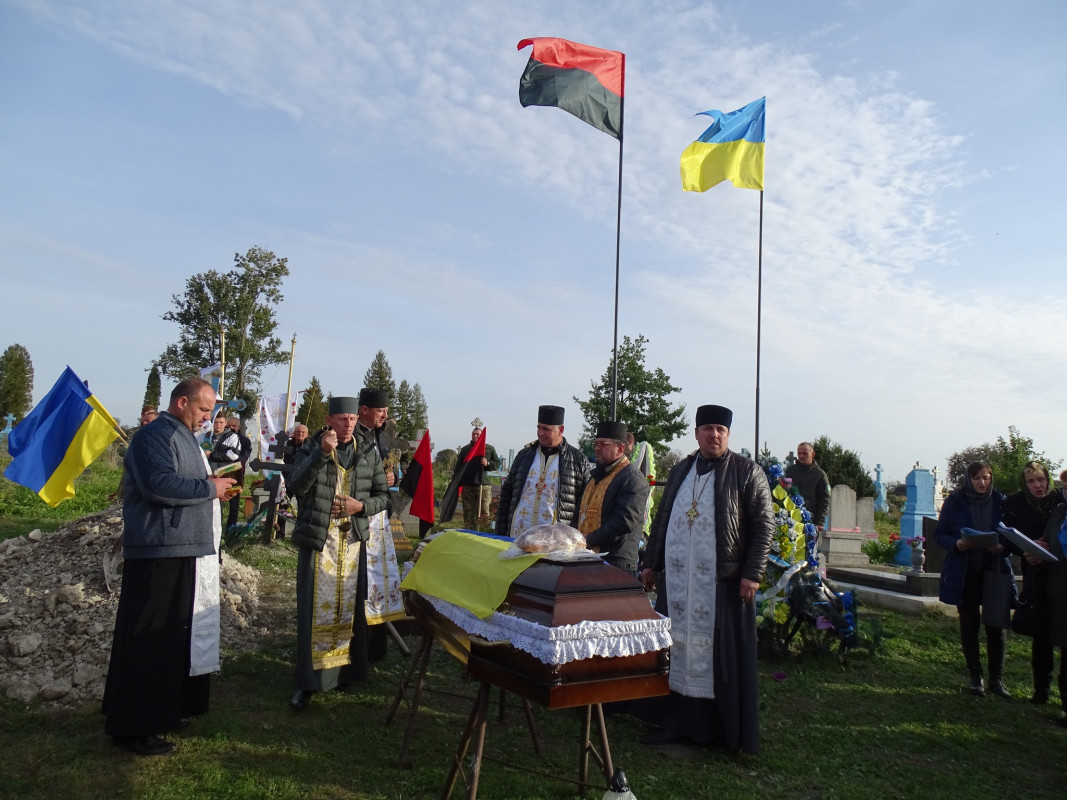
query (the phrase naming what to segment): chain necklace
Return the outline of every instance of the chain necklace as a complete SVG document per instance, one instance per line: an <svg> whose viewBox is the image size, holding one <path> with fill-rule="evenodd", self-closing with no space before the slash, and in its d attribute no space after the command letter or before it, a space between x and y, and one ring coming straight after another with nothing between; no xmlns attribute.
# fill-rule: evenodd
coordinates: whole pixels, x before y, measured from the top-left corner
<svg viewBox="0 0 1067 800"><path fill-rule="evenodd" d="M697 509L698 503L704 492L710 480L714 474L714 470L710 470L706 476L698 494L697 491L697 485L698 479L695 475L692 487L693 492L692 497L691 506L685 513L688 520L688 530L691 533L694 522L701 515Z"/></svg>

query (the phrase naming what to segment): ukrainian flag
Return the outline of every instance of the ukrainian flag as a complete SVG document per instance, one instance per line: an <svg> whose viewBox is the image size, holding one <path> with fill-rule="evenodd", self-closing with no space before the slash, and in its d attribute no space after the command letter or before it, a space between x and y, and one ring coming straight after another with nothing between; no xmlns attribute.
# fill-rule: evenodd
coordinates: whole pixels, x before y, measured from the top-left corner
<svg viewBox="0 0 1067 800"><path fill-rule="evenodd" d="M761 98L738 110L726 113L716 110L701 112L714 118L716 122L681 154L680 168L683 190L703 192L727 179L736 187L764 190L765 98Z"/></svg>
<svg viewBox="0 0 1067 800"><path fill-rule="evenodd" d="M68 366L46 396L8 435L8 450L13 459L4 472L5 477L35 492L52 507L74 496L73 480L105 450L118 435L117 423Z"/></svg>

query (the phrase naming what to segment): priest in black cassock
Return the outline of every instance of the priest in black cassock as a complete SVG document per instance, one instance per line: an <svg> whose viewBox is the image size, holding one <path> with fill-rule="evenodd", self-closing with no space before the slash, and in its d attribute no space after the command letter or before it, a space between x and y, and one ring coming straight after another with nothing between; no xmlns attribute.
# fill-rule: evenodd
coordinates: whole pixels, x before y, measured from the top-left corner
<svg viewBox="0 0 1067 800"><path fill-rule="evenodd" d="M647 744L667 744L682 741L756 753L759 747L755 596L762 577L774 527L770 489L764 473L755 462L728 449L732 411L719 405L705 405L697 409L695 431L699 449L672 469L652 527L641 577L647 591L657 587L656 610L671 618L670 695L633 702L631 713L663 727L642 740Z"/></svg>

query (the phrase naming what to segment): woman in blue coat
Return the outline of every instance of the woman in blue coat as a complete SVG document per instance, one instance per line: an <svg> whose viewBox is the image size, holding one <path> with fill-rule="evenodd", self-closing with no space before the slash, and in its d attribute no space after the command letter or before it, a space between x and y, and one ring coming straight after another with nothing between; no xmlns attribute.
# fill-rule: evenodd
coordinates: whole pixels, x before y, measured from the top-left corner
<svg viewBox="0 0 1067 800"><path fill-rule="evenodd" d="M970 677L969 689L976 697L984 694L983 676L979 646L984 583L998 572L1012 572L1002 543L981 550L962 538L962 527L984 532L994 530L1001 519L1003 495L993 488L991 466L979 460L968 465L963 485L948 496L943 504L935 533L936 542L946 551L940 579L939 599L944 603L956 605L959 617L961 645ZM1011 697L1002 680L1006 637L1005 629L985 624L988 663L989 691L1004 698Z"/></svg>

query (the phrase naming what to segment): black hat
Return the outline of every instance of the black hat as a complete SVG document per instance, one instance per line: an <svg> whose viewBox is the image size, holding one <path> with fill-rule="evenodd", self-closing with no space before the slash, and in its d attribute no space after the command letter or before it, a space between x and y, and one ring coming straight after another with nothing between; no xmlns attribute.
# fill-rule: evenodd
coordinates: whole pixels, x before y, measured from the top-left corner
<svg viewBox="0 0 1067 800"><path fill-rule="evenodd" d="M597 424L595 438L600 439L610 439L620 441L625 441L627 430L625 423L618 421L602 421Z"/></svg>
<svg viewBox="0 0 1067 800"><path fill-rule="evenodd" d="M371 388L362 388L360 392L358 401L360 406L366 406L370 408L387 408L389 405L389 399L387 393L383 390Z"/></svg>
<svg viewBox="0 0 1067 800"><path fill-rule="evenodd" d="M537 423L547 425L564 425L564 408L552 405L543 405L539 406Z"/></svg>
<svg viewBox="0 0 1067 800"><path fill-rule="evenodd" d="M729 429L732 423L733 412L729 409L725 407L717 405L704 405L697 408L695 426L698 428L703 425L714 424L722 425Z"/></svg>
<svg viewBox="0 0 1067 800"><path fill-rule="evenodd" d="M338 414L358 414L359 403L356 398L343 396L334 396L329 398L327 414L331 416Z"/></svg>

